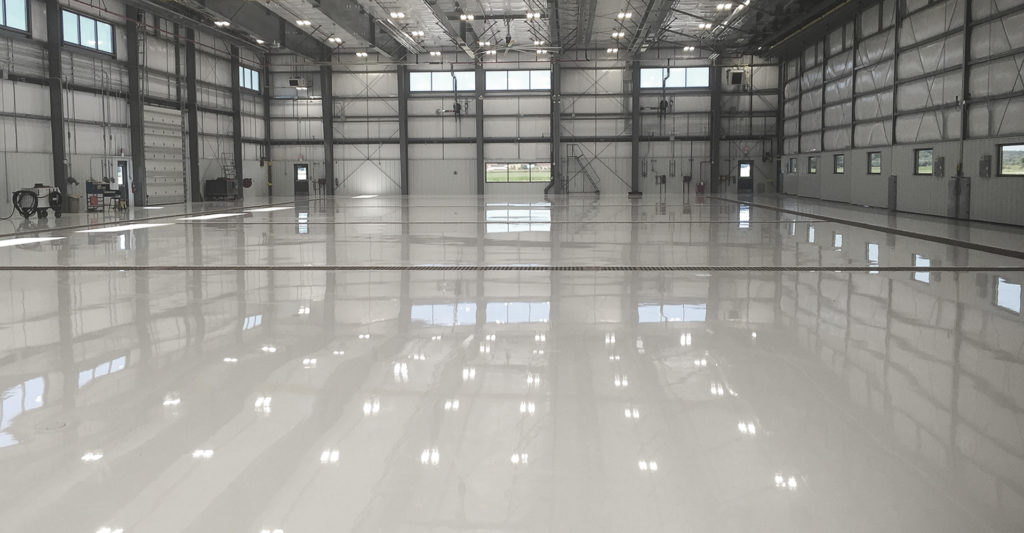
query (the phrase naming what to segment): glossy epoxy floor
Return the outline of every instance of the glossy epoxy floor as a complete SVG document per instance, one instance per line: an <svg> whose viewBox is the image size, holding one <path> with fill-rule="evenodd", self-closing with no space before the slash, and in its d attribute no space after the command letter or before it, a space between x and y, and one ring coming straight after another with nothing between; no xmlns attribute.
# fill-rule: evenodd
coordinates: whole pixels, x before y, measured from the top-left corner
<svg viewBox="0 0 1024 533"><path fill-rule="evenodd" d="M650 196L634 204L623 198L351 198L261 201L243 209L225 205L107 215L70 215L41 224L0 226L0 390L0 531L36 532L579 531L850 531L1019 531L1024 529L1024 331L1021 309L1024 239L1018 229L886 214L772 197L740 203L727 199Z"/></svg>

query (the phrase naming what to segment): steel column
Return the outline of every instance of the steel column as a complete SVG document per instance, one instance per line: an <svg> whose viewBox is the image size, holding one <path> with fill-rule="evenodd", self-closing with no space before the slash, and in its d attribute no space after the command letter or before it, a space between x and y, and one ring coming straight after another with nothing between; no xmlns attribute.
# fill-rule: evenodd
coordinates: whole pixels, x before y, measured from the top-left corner
<svg viewBox="0 0 1024 533"><path fill-rule="evenodd" d="M191 201L196 202L202 202L202 195L200 175L199 148L199 134L197 86L196 48L195 44L196 34L192 28L188 28L186 34L186 109L188 129L187 133L190 193Z"/></svg>
<svg viewBox="0 0 1024 533"><path fill-rule="evenodd" d="M719 65L710 66L711 103L710 130L710 160L709 192L719 194L721 186L719 178L720 170L721 113L722 95L722 70Z"/></svg>
<svg viewBox="0 0 1024 533"><path fill-rule="evenodd" d="M333 76L330 53L325 58L326 64L322 64L320 68L320 75L324 158L324 176L326 189L325 194L333 196L335 192L334 165L334 117Z"/></svg>
<svg viewBox="0 0 1024 533"><path fill-rule="evenodd" d="M475 64L475 94L476 98L475 107L476 145L477 194L482 196L485 192L486 168L485 164L484 145L484 90L486 81L485 74L482 64L478 59Z"/></svg>
<svg viewBox="0 0 1024 533"><path fill-rule="evenodd" d="M777 162L777 170L776 193L783 193L784 189L784 183L786 172L784 168L785 160L783 156L785 135L784 128L785 116L784 112L785 106L785 100L784 89L787 81L786 76L786 62L780 58L780 63L778 69L778 86L777 105L776 128L776 144L775 155Z"/></svg>
<svg viewBox="0 0 1024 533"><path fill-rule="evenodd" d="M67 185L66 147L64 140L64 104L61 84L63 79L61 48L62 37L61 26L61 7L58 0L46 0L47 48L50 106L50 121L54 185L67 197Z"/></svg>
<svg viewBox="0 0 1024 533"><path fill-rule="evenodd" d="M554 60L551 64L551 85L550 128L551 141L550 152L551 176L554 183L554 192L558 195L566 192L561 161L561 71L560 62Z"/></svg>
<svg viewBox="0 0 1024 533"><path fill-rule="evenodd" d="M398 83L399 140L400 160L400 186L402 195L409 195L409 135L408 120L409 116L408 101L410 94L408 67L404 64L400 64L397 69Z"/></svg>
<svg viewBox="0 0 1024 533"><path fill-rule="evenodd" d="M641 128L642 130L640 107L640 81L641 67L638 55L631 62L630 73L631 81L630 85L631 105L631 177L630 190L627 196L631 198L643 196L639 185L641 167L640 144Z"/></svg>
<svg viewBox="0 0 1024 533"><path fill-rule="evenodd" d="M231 89L232 109L232 129L233 161L239 194L244 197L243 186L242 188L243 171L242 166L243 160L242 149L240 75L239 69L240 65L239 49L237 45L232 45L230 49L231 63Z"/></svg>
<svg viewBox="0 0 1024 533"><path fill-rule="evenodd" d="M138 22L144 15L134 6L128 5L127 9L126 32L128 65L127 70L129 86L128 98L129 112L130 139L132 158L131 186L134 190L134 206L139 207L147 205L145 166L143 115L143 104L140 84L139 41Z"/></svg>
<svg viewBox="0 0 1024 533"><path fill-rule="evenodd" d="M261 166L266 166L268 196L273 197L272 176L272 169L273 161L271 151L271 117L270 110L271 104L270 92L271 85L270 81L271 77L270 68L270 54L263 54L263 61L264 67L261 73L261 89L263 108L264 150Z"/></svg>

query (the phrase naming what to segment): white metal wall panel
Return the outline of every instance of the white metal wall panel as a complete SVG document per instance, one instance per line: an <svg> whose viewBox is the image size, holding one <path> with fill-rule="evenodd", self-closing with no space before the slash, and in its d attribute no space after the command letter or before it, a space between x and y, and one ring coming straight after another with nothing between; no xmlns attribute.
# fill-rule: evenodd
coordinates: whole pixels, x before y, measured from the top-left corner
<svg viewBox="0 0 1024 533"><path fill-rule="evenodd" d="M898 71L901 79L916 77L928 73L937 72L955 66L961 65L963 61L963 36L960 32L942 39L903 52L899 58Z"/></svg>
<svg viewBox="0 0 1024 533"><path fill-rule="evenodd" d="M892 120L885 120L879 122L863 123L855 125L854 130L854 145L858 147L870 147L883 146L891 144L891 136Z"/></svg>
<svg viewBox="0 0 1024 533"><path fill-rule="evenodd" d="M943 75L921 79L901 85L897 88L897 106L900 111L905 111L932 107L947 104L952 104L956 102L962 91L962 71L956 71Z"/></svg>
<svg viewBox="0 0 1024 533"><path fill-rule="evenodd" d="M1019 54L1012 56L998 59L972 67L969 81L970 85L970 94L972 98L1002 95L1024 91L1024 54Z"/></svg>
<svg viewBox="0 0 1024 533"><path fill-rule="evenodd" d="M962 26L964 18L964 6L966 2L959 0L947 0L934 4L928 8L915 12L903 20L900 30L900 46L906 46L923 41ZM927 0L908 0L908 12L915 11L910 4L923 2L927 5Z"/></svg>
<svg viewBox="0 0 1024 533"><path fill-rule="evenodd" d="M852 102L844 102L846 103L827 107L824 111L824 126L830 128L850 124L853 110Z"/></svg>
<svg viewBox="0 0 1024 533"><path fill-rule="evenodd" d="M934 141L960 138L960 121L961 113L957 110L940 110L915 114L898 116L896 122L896 143L910 143Z"/></svg>
<svg viewBox="0 0 1024 533"><path fill-rule="evenodd" d="M825 150L839 150L851 147L850 128L844 127L845 128L827 129L823 132L823 144L822 148Z"/></svg>
<svg viewBox="0 0 1024 533"><path fill-rule="evenodd" d="M893 56L895 48L895 30L889 30L874 36L867 38L860 42L857 48L857 56L856 60L858 65L871 65Z"/></svg>
<svg viewBox="0 0 1024 533"><path fill-rule="evenodd" d="M974 137L993 137L1024 134L1024 121L1018 117L1024 117L1024 97L1017 97L1010 99L993 100L984 105L972 105L968 111L968 120L969 136Z"/></svg>
<svg viewBox="0 0 1024 533"><path fill-rule="evenodd" d="M859 121L891 116L893 112L893 98L891 92L885 92L877 93L862 97L856 99L856 106L855 110L856 114L855 119Z"/></svg>
<svg viewBox="0 0 1024 533"><path fill-rule="evenodd" d="M894 74L893 61L889 60L866 69L857 70L856 79L856 87L859 94L870 92L892 86L894 82Z"/></svg>
<svg viewBox="0 0 1024 533"><path fill-rule="evenodd" d="M145 105L143 111L144 121L145 173L147 204L158 205L184 202L186 176L184 162L185 149L183 145L183 118L181 110Z"/></svg>
<svg viewBox="0 0 1024 533"><path fill-rule="evenodd" d="M825 103L833 103L845 100L850 100L853 96L853 76L827 83L825 87Z"/></svg>
<svg viewBox="0 0 1024 533"><path fill-rule="evenodd" d="M971 55L972 59L994 56L1024 47L1024 10L978 26L971 30Z"/></svg>

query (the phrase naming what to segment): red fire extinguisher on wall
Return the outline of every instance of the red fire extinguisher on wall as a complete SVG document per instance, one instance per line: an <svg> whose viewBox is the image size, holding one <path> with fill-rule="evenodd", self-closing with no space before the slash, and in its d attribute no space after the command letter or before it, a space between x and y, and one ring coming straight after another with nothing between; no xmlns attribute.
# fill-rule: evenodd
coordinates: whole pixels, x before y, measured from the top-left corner
<svg viewBox="0 0 1024 533"><path fill-rule="evenodd" d="M696 189L696 193L699 194L704 194L705 192L705 185L703 181L702 180L698 182Z"/></svg>

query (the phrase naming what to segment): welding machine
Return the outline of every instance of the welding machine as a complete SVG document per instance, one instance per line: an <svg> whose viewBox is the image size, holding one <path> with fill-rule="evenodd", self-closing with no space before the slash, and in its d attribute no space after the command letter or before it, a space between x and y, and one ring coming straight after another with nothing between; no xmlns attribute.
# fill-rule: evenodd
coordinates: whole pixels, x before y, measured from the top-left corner
<svg viewBox="0 0 1024 533"><path fill-rule="evenodd" d="M63 196L58 188L37 184L30 188L24 188L13 193L12 200L16 210L26 219L35 214L40 218L46 218L48 210L53 210L55 217L60 217L62 213Z"/></svg>

